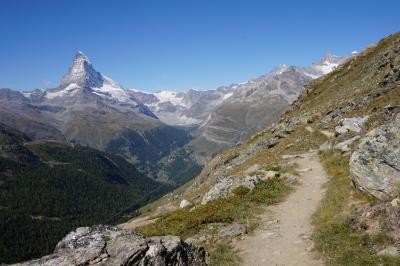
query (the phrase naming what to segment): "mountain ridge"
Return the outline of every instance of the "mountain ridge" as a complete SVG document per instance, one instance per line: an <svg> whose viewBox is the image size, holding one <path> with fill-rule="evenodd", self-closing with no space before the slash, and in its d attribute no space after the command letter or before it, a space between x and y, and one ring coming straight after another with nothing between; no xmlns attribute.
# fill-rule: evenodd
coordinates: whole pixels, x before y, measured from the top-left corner
<svg viewBox="0 0 400 266"><path fill-rule="evenodd" d="M242 83L236 83L225 86L219 86L218 88L206 91L190 89L187 91L181 92L162 90L152 93L141 90L131 89L134 95L142 101L146 105L164 122L171 125L187 126L200 125L204 123L210 113L216 108L233 95L244 86L251 84L262 82L268 82L268 79L282 74L285 72L296 70L301 72L312 79L317 78L330 72L346 60L352 56L337 56L328 52L324 56L318 63L314 63L307 67L289 66L282 64L277 66L267 73ZM206 111L196 110L199 102L204 105L210 105L205 107ZM286 95L290 101L294 100L296 96Z"/></svg>

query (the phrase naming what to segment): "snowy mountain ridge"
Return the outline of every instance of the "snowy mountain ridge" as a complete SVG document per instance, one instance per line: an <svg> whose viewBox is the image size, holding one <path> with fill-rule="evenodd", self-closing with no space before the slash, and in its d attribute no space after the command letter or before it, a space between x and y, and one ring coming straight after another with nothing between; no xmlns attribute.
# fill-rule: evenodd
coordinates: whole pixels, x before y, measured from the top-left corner
<svg viewBox="0 0 400 266"><path fill-rule="evenodd" d="M242 83L219 87L217 90L200 91L192 89L186 92L162 91L154 93L136 90L132 89L133 93L137 99L141 100L155 114L165 123L172 125L199 125L204 126L207 121L212 111L225 102L239 102L244 101L257 90L259 94L281 95L289 102L295 100L300 92L304 82L294 88L289 88L287 81L289 75L301 75L305 81L318 78L332 71L351 56L346 56L342 57L327 53L319 62L306 67L289 66L284 64L279 65L266 74ZM200 109L199 105L204 105ZM266 89L260 90L261 87Z"/></svg>

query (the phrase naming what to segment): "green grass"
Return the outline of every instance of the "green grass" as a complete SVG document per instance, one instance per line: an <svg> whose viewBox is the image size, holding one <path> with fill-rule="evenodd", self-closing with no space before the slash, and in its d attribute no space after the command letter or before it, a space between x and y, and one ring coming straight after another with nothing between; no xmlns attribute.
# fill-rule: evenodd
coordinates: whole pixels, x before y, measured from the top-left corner
<svg viewBox="0 0 400 266"><path fill-rule="evenodd" d="M349 157L343 157L339 152L331 151L321 153L321 158L325 168L330 176L327 186L327 191L323 200L319 208L313 217L313 223L315 227L315 233L314 237L316 250L323 254L328 265L399 265L400 259L385 257L378 257L373 249L390 241L385 235L370 236L352 231L348 224L348 218L352 210L349 204L353 201L367 201L372 202L373 200L365 195L355 191L350 184L350 180L348 166Z"/></svg>
<svg viewBox="0 0 400 266"><path fill-rule="evenodd" d="M238 255L235 252L234 248L230 245L226 243L219 243L215 244L211 244L206 247L209 253L209 262L210 266L235 266L239 265L240 259Z"/></svg>
<svg viewBox="0 0 400 266"><path fill-rule="evenodd" d="M260 206L273 204L281 201L290 189L289 185L281 179L277 178L273 178L260 183L252 190L244 188L237 188L232 196L211 201L206 204L198 205L193 209L191 207L180 209L174 211L160 216L154 224L143 226L136 230L147 236L164 235L177 235L185 238L190 237L198 233L209 224L214 223L229 223L235 221L243 222L249 220Z"/></svg>

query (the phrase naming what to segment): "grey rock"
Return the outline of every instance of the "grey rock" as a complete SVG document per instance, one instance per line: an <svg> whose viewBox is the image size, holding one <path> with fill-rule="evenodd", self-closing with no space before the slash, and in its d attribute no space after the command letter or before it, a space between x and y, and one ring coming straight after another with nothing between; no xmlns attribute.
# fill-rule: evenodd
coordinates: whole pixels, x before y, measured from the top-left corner
<svg viewBox="0 0 400 266"><path fill-rule="evenodd" d="M346 133L349 132L353 132L360 133L363 125L369 118L368 114L367 116L361 117L347 118L341 119L338 125L338 126L335 127L335 131L340 134Z"/></svg>
<svg viewBox="0 0 400 266"><path fill-rule="evenodd" d="M218 235L222 237L235 237L243 235L247 233L247 228L245 225L236 223L234 223L223 227L219 230Z"/></svg>
<svg viewBox="0 0 400 266"><path fill-rule="evenodd" d="M398 236L398 231L400 228L400 206L398 205L393 206L392 202L383 202L371 206L367 206L358 208L351 216L349 222L350 227L354 230L363 231L369 234L373 234L384 233L395 238L399 237Z"/></svg>
<svg viewBox="0 0 400 266"><path fill-rule="evenodd" d="M332 138L335 137L335 133L331 132L327 130L321 130L320 133L324 135L328 138Z"/></svg>
<svg viewBox="0 0 400 266"><path fill-rule="evenodd" d="M394 122L386 124L373 130L364 138L350 158L350 171L353 182L358 189L380 199L392 199L398 195L398 188L400 180L400 121L400 115Z"/></svg>
<svg viewBox="0 0 400 266"><path fill-rule="evenodd" d="M351 149L350 147L353 143L359 139L360 139L360 136L356 136L354 137L339 143L334 146L335 149L338 149L344 152L350 151Z"/></svg>
<svg viewBox="0 0 400 266"><path fill-rule="evenodd" d="M319 150L321 151L325 151L331 149L332 147L332 145L328 142L326 142L324 143L319 146Z"/></svg>
<svg viewBox="0 0 400 266"><path fill-rule="evenodd" d="M244 173L246 174L250 174L250 175L256 172L260 169L260 166L257 164L255 164L253 165L247 169L246 169Z"/></svg>
<svg viewBox="0 0 400 266"><path fill-rule="evenodd" d="M386 256L395 257L400 256L400 251L398 247L394 246L389 246L377 252L377 255L380 256Z"/></svg>
<svg viewBox="0 0 400 266"><path fill-rule="evenodd" d="M189 201L185 199L184 199L180 202L180 206L178 207L183 208L184 208L192 205L193 204Z"/></svg>
<svg viewBox="0 0 400 266"><path fill-rule="evenodd" d="M173 236L169 236L146 238L131 231L123 230L110 226L98 225L100 226L78 228L74 231L70 233L62 240L58 243L54 253L35 260L22 263L19 265L42 266L90 265L194 265L198 266L207 265L206 258L206 253L204 249L193 244L182 241L179 237Z"/></svg>
<svg viewBox="0 0 400 266"><path fill-rule="evenodd" d="M292 155L288 154L290 155L284 155L280 156L283 158L281 159L287 160L299 158L305 158L301 155L296 155L298 154Z"/></svg>
<svg viewBox="0 0 400 266"><path fill-rule="evenodd" d="M202 201L202 205L212 200L225 197L230 196L235 188L241 187L245 187L250 189L250 190L254 188L256 184L257 184L264 180L279 176L279 173L274 171L257 171L254 176L234 176L236 175L218 177L216 184L203 196Z"/></svg>
<svg viewBox="0 0 400 266"><path fill-rule="evenodd" d="M263 139L262 141L258 142L257 141L257 146L259 146L265 149L269 149L275 146L279 143L279 140L275 138L269 138L267 139Z"/></svg>

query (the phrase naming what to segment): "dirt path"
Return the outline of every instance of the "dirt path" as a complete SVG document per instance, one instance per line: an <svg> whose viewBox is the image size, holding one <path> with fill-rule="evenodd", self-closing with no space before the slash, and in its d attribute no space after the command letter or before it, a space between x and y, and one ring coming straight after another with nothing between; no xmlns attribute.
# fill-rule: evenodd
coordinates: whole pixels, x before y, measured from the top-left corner
<svg viewBox="0 0 400 266"><path fill-rule="evenodd" d="M235 244L239 250L239 255L242 259L242 265L249 265L253 266L264 265L298 265L323 265L322 261L317 259L311 251L313 243L310 237L312 233L311 218L324 194L323 184L327 181L327 176L320 162L317 154L310 153L291 160L299 165L299 169L301 173L300 183L284 202L267 208L265 212L260 216L261 220L261 226L253 233L244 237Z"/></svg>

